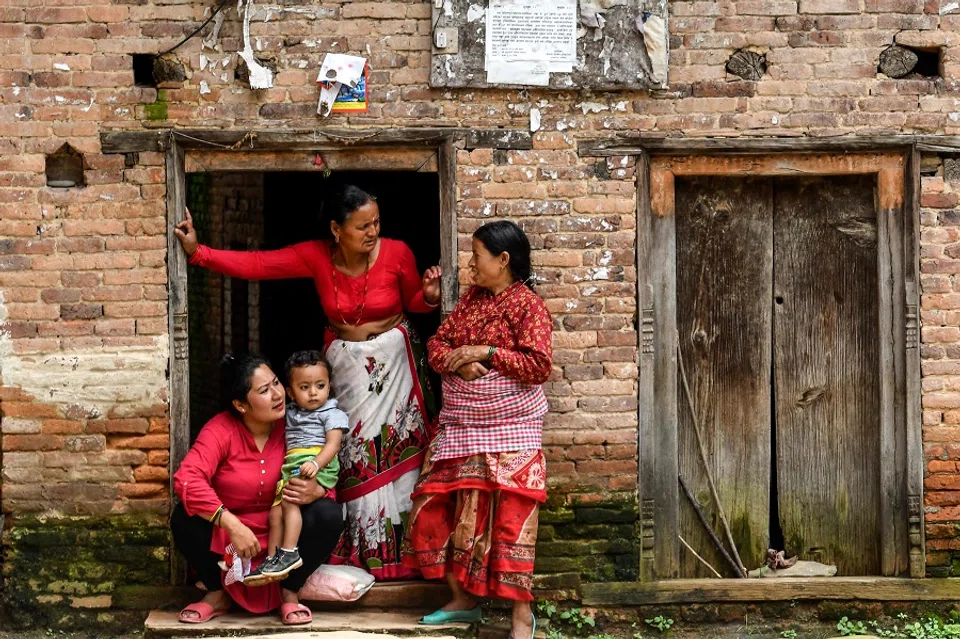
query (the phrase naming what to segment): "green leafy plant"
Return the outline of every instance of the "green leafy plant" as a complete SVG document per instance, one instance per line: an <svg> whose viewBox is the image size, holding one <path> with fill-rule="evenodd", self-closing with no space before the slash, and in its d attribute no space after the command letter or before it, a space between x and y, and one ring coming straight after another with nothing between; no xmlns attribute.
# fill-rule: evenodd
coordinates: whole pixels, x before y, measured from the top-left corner
<svg viewBox="0 0 960 639"><path fill-rule="evenodd" d="M786 629L779 634L782 639L797 639L797 632L792 629Z"/></svg>
<svg viewBox="0 0 960 639"><path fill-rule="evenodd" d="M864 635L868 634L867 626L861 621L852 621L847 618L849 617L844 616L837 622L837 631L842 636Z"/></svg>
<svg viewBox="0 0 960 639"><path fill-rule="evenodd" d="M591 615L584 613L579 607L564 611L560 615L560 619L568 624L579 632L581 632L587 627L591 628L595 627L596 623L595 619Z"/></svg>
<svg viewBox="0 0 960 639"><path fill-rule="evenodd" d="M588 635L587 639L616 639L614 636L607 633L602 633L600 634L594 634Z"/></svg>
<svg viewBox="0 0 960 639"><path fill-rule="evenodd" d="M552 619L554 614L557 612L557 607L553 602L546 600L538 600L535 607L536 613L537 615L548 619Z"/></svg>
<svg viewBox="0 0 960 639"><path fill-rule="evenodd" d="M662 615L658 615L652 618L644 620L646 624L655 629L661 633L667 632L674 624L674 619Z"/></svg>
<svg viewBox="0 0 960 639"><path fill-rule="evenodd" d="M562 632L558 629L548 629L546 633L546 639L566 639Z"/></svg>
<svg viewBox="0 0 960 639"><path fill-rule="evenodd" d="M960 636L960 624L946 624L937 617L931 616L922 621L917 621L904 627L903 635L912 639L954 639Z"/></svg>

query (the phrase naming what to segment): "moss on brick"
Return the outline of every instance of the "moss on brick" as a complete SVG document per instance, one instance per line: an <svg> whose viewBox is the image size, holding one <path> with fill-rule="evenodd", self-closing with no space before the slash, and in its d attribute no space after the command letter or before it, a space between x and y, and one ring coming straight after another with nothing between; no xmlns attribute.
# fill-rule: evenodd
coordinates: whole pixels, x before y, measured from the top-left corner
<svg viewBox="0 0 960 639"><path fill-rule="evenodd" d="M143 111L143 117L148 120L155 121L162 121L168 119L168 104L165 102L161 102L158 98L157 102L142 105Z"/></svg>
<svg viewBox="0 0 960 639"><path fill-rule="evenodd" d="M538 541L536 569L539 579L547 579L554 574L577 573L583 581L632 581L638 577L639 555L638 511L635 493L611 493L610 499L598 503L595 499L584 496L582 500L576 495L562 495L545 505L540 514L541 534ZM554 588L567 588L565 584Z"/></svg>
<svg viewBox="0 0 960 639"><path fill-rule="evenodd" d="M3 604L11 623L25 627L121 629L141 622L145 612L161 602L157 597L132 597L130 588L156 592L157 587L169 588L169 531L164 520L153 516L127 516L113 517L75 517L59 519L18 518L4 536L4 575ZM126 611L116 612L113 607L120 607Z"/></svg>

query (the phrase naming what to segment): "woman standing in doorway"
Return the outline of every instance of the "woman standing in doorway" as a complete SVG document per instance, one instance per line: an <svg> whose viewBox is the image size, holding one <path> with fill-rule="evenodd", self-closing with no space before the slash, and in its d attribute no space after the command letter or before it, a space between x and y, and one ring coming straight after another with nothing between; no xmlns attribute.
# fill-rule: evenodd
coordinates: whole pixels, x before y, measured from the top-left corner
<svg viewBox="0 0 960 639"><path fill-rule="evenodd" d="M338 497L346 506L346 528L329 561L363 567L381 581L417 577L418 571L400 565L400 548L413 490L433 428L432 396L426 390L426 364L423 346L405 318L404 312L427 313L438 307L440 292L440 268L434 265L419 277L413 254L403 242L380 237L380 212L374 197L354 186L345 186L328 217L333 240L315 240L272 251L221 251L199 244L190 214L173 229L192 263L237 278L256 280L295 278L313 278L329 326L325 335L326 355L332 369L332 383L339 405L350 418L350 430L346 433L340 454L341 468ZM296 300L291 300L291 312L296 312Z"/></svg>

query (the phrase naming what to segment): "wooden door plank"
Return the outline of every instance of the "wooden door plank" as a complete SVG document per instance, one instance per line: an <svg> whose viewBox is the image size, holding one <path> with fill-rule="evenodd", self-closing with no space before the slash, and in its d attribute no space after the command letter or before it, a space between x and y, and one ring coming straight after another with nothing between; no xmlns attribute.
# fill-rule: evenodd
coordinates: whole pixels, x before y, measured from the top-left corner
<svg viewBox="0 0 960 639"><path fill-rule="evenodd" d="M440 194L440 227L441 255L440 259L441 273L441 312L445 318L453 309L459 298L457 258L457 230L456 213L457 193L456 170L456 149L452 140L448 138L441 143L438 149L438 171Z"/></svg>
<svg viewBox="0 0 960 639"><path fill-rule="evenodd" d="M642 153L637 159L637 241L638 307L640 314L640 351L638 359L638 498L641 514L639 578L645 582L653 581L657 576L656 562L658 537L655 516L656 502L663 499L656 492L656 433L659 427L656 413L655 376L656 371L653 281L653 271L650 267L650 256L653 249L651 203L651 186L649 170L649 157Z"/></svg>
<svg viewBox="0 0 960 639"><path fill-rule="evenodd" d="M674 211L655 207L656 203L672 197L673 188L672 175L661 171L655 174L649 168L650 158L642 154L638 163L638 275L638 302L642 320L640 346L638 390L639 408L639 470L641 509L641 580L673 579L679 576L679 545L678 532L679 511L677 442L676 273L676 236Z"/></svg>
<svg viewBox="0 0 960 639"><path fill-rule="evenodd" d="M881 575L896 576L907 573L909 568L907 538L906 483L903 470L907 467L906 434L902 426L905 407L905 350L902 342L905 329L904 298L904 279L894 275L903 273L902 227L898 223L902 213L904 189L904 170L889 168L881 170L877 175L878 265L878 293L879 339L877 345L880 363L879 373L880 387L880 520L885 523L880 527Z"/></svg>
<svg viewBox="0 0 960 639"><path fill-rule="evenodd" d="M772 257L773 246L772 181L768 179L708 177L676 178L678 332L684 366L711 466L710 470L744 564L750 569L762 564L769 541L771 337ZM694 420L681 384L678 398L679 468L719 535L723 539L717 510L712 502L694 433ZM687 500L681 504L680 534L722 574L734 574L719 555ZM709 572L689 553L681 553L681 573L684 577L709 576Z"/></svg>
<svg viewBox="0 0 960 639"><path fill-rule="evenodd" d="M187 267L187 257L173 231L174 226L185 218L186 202L186 176L184 168L184 151L172 139L165 154L167 221L167 257L168 305L170 410L169 435L169 451L170 493L171 503L176 500L172 478L190 447L190 395ZM186 575L186 564L179 552L171 552L171 583L175 585L183 582Z"/></svg>
<svg viewBox="0 0 960 639"><path fill-rule="evenodd" d="M921 422L921 371L920 367L918 314L919 298L919 261L917 257L919 253L920 155L915 146L908 155L905 188L905 205L900 226L902 230L904 295L904 332L902 336L905 361L904 413L900 427L906 434L907 461L904 469L906 489L910 577L919 578L925 576L925 537L922 501L925 464L923 451Z"/></svg>
<svg viewBox="0 0 960 639"><path fill-rule="evenodd" d="M880 573L880 437L881 431L878 341L878 290L877 225L873 175L817 178L777 178L775 183L774 280L775 309L774 316L774 378L779 510L788 553L838 566L839 575L867 575Z"/></svg>

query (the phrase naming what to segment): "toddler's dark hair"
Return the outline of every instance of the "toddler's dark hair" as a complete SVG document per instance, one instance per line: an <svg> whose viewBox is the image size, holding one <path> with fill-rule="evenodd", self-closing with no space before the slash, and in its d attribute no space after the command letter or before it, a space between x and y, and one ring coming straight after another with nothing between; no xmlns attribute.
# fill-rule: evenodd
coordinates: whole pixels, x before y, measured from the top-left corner
<svg viewBox="0 0 960 639"><path fill-rule="evenodd" d="M284 372L287 384L291 384L291 376L294 369L315 365L323 366L326 370L329 377L331 373L331 367L320 351L314 350L296 351L287 359L284 368Z"/></svg>

